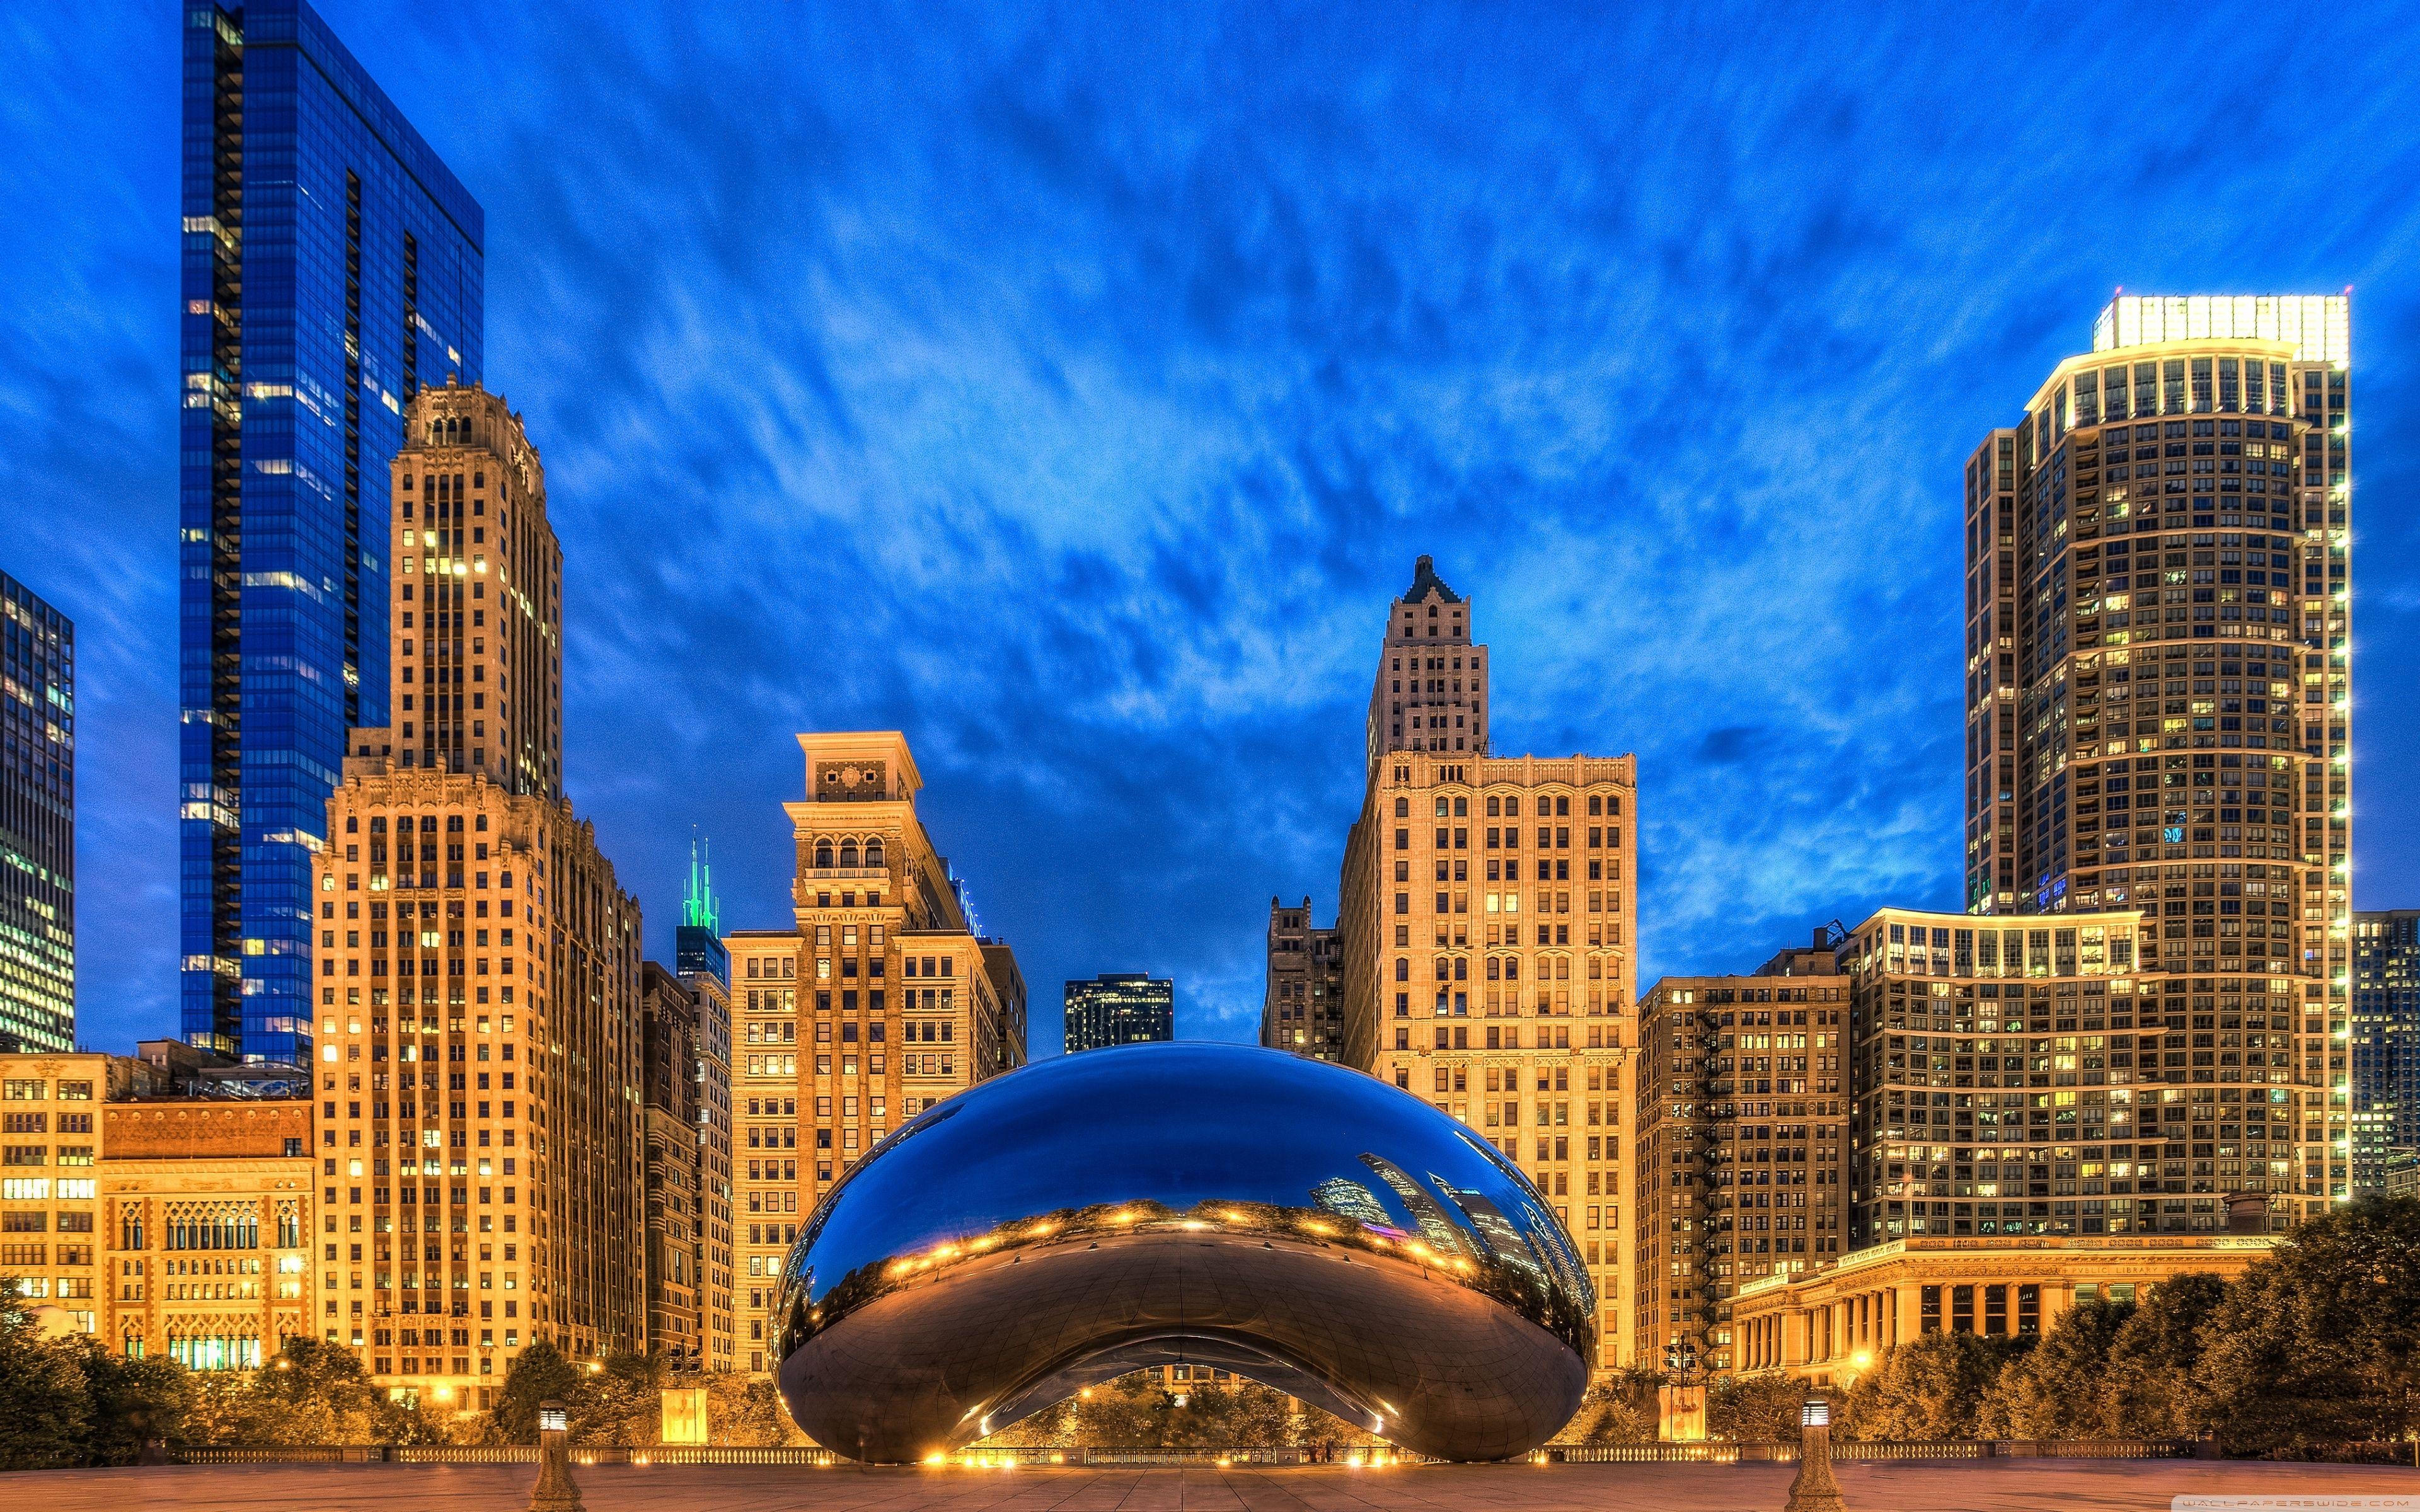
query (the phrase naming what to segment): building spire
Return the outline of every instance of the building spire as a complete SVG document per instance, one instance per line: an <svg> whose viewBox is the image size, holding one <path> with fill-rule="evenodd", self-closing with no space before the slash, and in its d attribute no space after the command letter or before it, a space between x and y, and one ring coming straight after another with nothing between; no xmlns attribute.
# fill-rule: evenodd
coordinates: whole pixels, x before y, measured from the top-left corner
<svg viewBox="0 0 2420 1512"><path fill-rule="evenodd" d="M685 926L700 928L719 936L719 906L712 890L709 843L693 832L690 870L683 901L683 922Z"/></svg>

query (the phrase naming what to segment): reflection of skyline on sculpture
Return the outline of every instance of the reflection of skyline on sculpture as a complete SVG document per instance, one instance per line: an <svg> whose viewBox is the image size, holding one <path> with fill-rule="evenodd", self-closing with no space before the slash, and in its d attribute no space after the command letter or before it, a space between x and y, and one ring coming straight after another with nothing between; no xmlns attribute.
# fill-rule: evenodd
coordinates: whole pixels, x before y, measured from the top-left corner
<svg viewBox="0 0 2420 1512"><path fill-rule="evenodd" d="M1210 1363L1276 1387L1419 1452L1452 1458L1502 1458L1542 1443L1575 1409L1597 1349L1591 1291L1558 1225L1532 1197L1522 1174L1419 1100L1332 1065L1240 1047L1188 1043L1109 1049L1032 1067L965 1091L861 1161L814 1215L792 1254L773 1315L782 1388L794 1416L816 1440L877 1459L911 1459L958 1447L1115 1375L1157 1363ZM1208 1084L1223 1089L1215 1105L1174 1093ZM1378 1175L1374 1187L1338 1168Z"/></svg>

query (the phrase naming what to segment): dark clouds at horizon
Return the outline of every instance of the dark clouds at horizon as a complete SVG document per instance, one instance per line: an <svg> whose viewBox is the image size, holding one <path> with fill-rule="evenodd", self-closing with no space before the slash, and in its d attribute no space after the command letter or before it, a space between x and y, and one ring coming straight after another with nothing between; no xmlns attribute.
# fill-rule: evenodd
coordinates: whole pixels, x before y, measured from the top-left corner
<svg viewBox="0 0 2420 1512"><path fill-rule="evenodd" d="M1955 906L1960 856L1959 469L1986 426L2009 423L2118 285L2153 292L2330 292L2355 285L2359 903L2410 903L2420 816L2405 756L2420 728L2403 689L2420 625L2413 491L2418 37L2397 6L2273 10L1645 8L1597 18L1537 8L1114 8L517 7L330 1L322 12L487 208L487 378L527 415L566 550L567 779L665 955L692 825L711 836L729 928L783 922L799 729L901 728L917 753L928 825L1028 974L1038 1052L1055 1045L1061 980L1134 968L1178 978L1182 1034L1248 1037L1257 1017L1267 900L1312 895L1325 917L1361 779L1361 722L1385 602L1430 551L1495 650L1498 752L1637 752L1642 772L1642 974L1748 966L1815 923L1888 903ZM20 77L0 103L9 238L0 317L0 563L79 624L82 1039L108 1048L175 1028L176 9L24 5L0 17Z"/></svg>

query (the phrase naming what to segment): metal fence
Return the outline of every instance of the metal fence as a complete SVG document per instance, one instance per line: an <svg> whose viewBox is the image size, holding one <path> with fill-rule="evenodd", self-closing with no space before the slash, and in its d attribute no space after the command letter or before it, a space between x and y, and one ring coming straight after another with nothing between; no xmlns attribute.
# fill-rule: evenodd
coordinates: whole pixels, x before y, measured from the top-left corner
<svg viewBox="0 0 2420 1512"><path fill-rule="evenodd" d="M1284 1467L1321 1463L1342 1467L1428 1462L1403 1451L1336 1446L1323 1458L1300 1447L1177 1448L1089 1446L1069 1448L1014 1447L967 1450L928 1462L962 1468ZM1835 1441L1831 1453L1839 1461L1943 1461L2035 1458L2120 1459L2191 1458L2203 1449L2194 1441L1979 1441L1882 1442ZM531 1464L538 1458L535 1445L308 1445L301 1446L194 1446L177 1452L178 1461L190 1464L383 1462L411 1464ZM570 1453L576 1465L833 1467L852 1463L831 1450L809 1447L574 1445ZM1798 1443L1705 1442L1551 1445L1529 1457L1535 1462L1572 1464L1796 1462ZM2374 1447L2411 1455L2410 1444Z"/></svg>

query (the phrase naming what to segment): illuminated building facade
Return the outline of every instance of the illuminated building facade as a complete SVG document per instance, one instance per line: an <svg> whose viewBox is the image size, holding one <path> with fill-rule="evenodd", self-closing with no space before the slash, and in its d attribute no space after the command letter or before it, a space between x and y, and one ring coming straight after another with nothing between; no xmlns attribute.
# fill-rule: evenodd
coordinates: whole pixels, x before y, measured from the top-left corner
<svg viewBox="0 0 2420 1512"><path fill-rule="evenodd" d="M2193 1169L2181 1195L2167 1192L2169 1164L2258 1164L2257 1186L2281 1223L2309 1216L2349 1192L2350 517L2349 301L2337 297L2120 298L2102 313L2090 353L2062 361L2029 403L2022 424L1989 434L1967 466L1967 906L1979 915L2140 912L2140 955L2132 974L2137 1032L2160 1028L2160 1076L2226 1103L2257 1085L2272 1114L2259 1160L2242 1149L2162 1157L2161 1228L2209 1219Z"/></svg>
<svg viewBox="0 0 2420 1512"><path fill-rule="evenodd" d="M1338 930L1314 926L1311 900L1307 896L1298 906L1288 906L1273 897L1266 938L1267 963L1260 1043L1325 1060L1341 1059L1343 1044L1343 944Z"/></svg>
<svg viewBox="0 0 2420 1512"><path fill-rule="evenodd" d="M731 1054L741 1141L733 1155L744 1368L768 1371L768 1324L782 1263L803 1218L848 1168L900 1125L955 1092L1026 1062L1026 988L1008 946L978 934L963 888L916 811L922 778L899 732L800 734L807 797L785 805L795 858L792 929L728 934L737 1039Z"/></svg>
<svg viewBox="0 0 2420 1512"><path fill-rule="evenodd" d="M125 1356L165 1356L197 1370L256 1366L275 1354L284 1339L309 1331L315 1286L308 1252L315 1171L308 1151L312 1111L305 1101L190 1097L170 1070L130 1057L81 1053L0 1055L0 1264L31 1307L55 1309L59 1325Z"/></svg>
<svg viewBox="0 0 2420 1512"><path fill-rule="evenodd" d="M1154 979L1143 973L1110 973L1087 980L1066 981L1063 995L1063 1048L1067 1054L1121 1044L1169 1041L1173 1039L1173 982L1167 979Z"/></svg>
<svg viewBox="0 0 2420 1512"><path fill-rule="evenodd" d="M1781 951L1749 975L1660 978L1640 1002L1638 1095L1635 1359L1648 1365L1685 1360L1717 1372L1735 1365L1733 1302L1745 1286L1768 1276L1800 1274L1839 1262L1846 1232L1848 978L1838 970L1832 940L1822 931L1809 946Z"/></svg>
<svg viewBox="0 0 2420 1512"><path fill-rule="evenodd" d="M1635 1327L1630 1277L1633 1229L1622 1222L1623 1196L1631 1186L1621 1110L1637 1092L1625 1080L1637 1051L1634 1012L1636 900L1630 867L1637 793L1632 758L1486 756L1483 649L1473 645L1468 602L1450 592L1422 558L1410 591L1390 607L1367 737L1374 757L1360 814L1348 837L1341 884L1345 1062L1444 1108L1527 1171L1585 1255L1607 1345L1601 1367L1626 1365ZM1394 684L1418 687L1402 699L1404 734L1397 733Z"/></svg>
<svg viewBox="0 0 2420 1512"><path fill-rule="evenodd" d="M302 0L199 1L184 8L179 538L180 614L181 1031L191 1043L251 1061L306 1064L313 1046L315 857L351 728L385 725L390 712L388 501L380 484L403 439L405 409L422 386L477 379L482 370L483 211L317 13Z"/></svg>
<svg viewBox="0 0 2420 1512"><path fill-rule="evenodd" d="M0 740L5 740L6 761L0 763L0 1048L64 1052L74 1047L75 972L75 810L74 632L72 623L6 573L0 573Z"/></svg>
<svg viewBox="0 0 2420 1512"><path fill-rule="evenodd" d="M394 726L355 730L316 871L318 1041L314 1063L320 1193L319 1321L324 1338L358 1349L374 1380L470 1407L487 1406L518 1351L543 1337L575 1359L643 1348L648 1328L639 1236L644 1233L640 912L561 790L561 554L547 516L543 471L516 414L481 388L424 388L409 406L406 445L392 466Z"/></svg>
<svg viewBox="0 0 2420 1512"><path fill-rule="evenodd" d="M2176 1276L2199 1273L2233 1280L2272 1249L2277 1238L2259 1234L2163 1235L2114 1240L1912 1237L1855 1251L1836 1266L1811 1273L1773 1276L1745 1284L1735 1305L1735 1371L1740 1374L1786 1373L1817 1386L1845 1388L1892 1347L1933 1332L1967 1333L2005 1340L2037 1338L2079 1304L2095 1301L2133 1303ZM2262 1217L2256 1207L2249 1215L2256 1227Z"/></svg>
<svg viewBox="0 0 2420 1512"><path fill-rule="evenodd" d="M2398 1150L2420 1150L2420 910L2361 911L2354 920L2352 967L2350 1172L2354 1190L2384 1189L2389 1183L2389 1162Z"/></svg>

